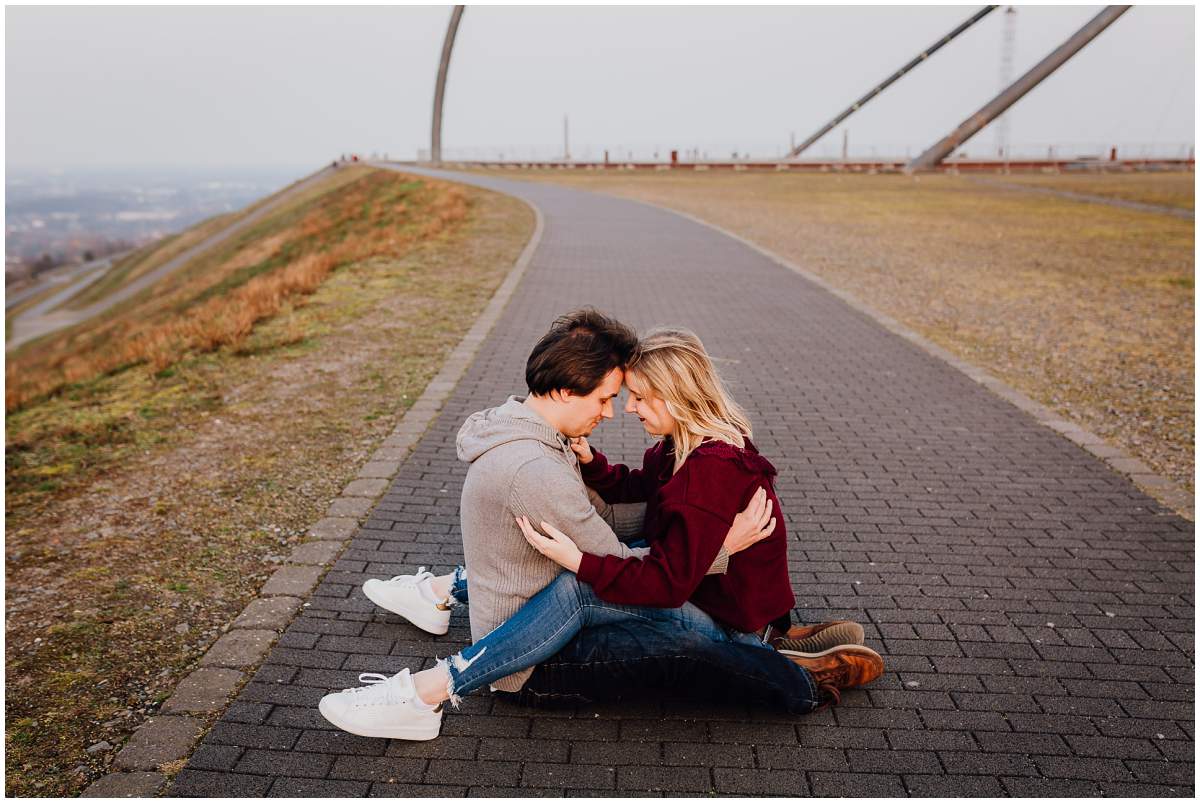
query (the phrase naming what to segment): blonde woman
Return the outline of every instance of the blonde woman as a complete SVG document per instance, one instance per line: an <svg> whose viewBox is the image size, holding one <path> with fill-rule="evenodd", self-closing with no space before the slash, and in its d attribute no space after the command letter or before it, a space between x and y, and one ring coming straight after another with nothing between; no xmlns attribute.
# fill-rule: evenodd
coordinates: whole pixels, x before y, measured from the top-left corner
<svg viewBox="0 0 1200 803"><path fill-rule="evenodd" d="M788 576L786 531L773 487L774 467L754 449L748 416L727 394L699 338L684 329L658 329L646 335L624 375L629 394L626 411L638 416L648 434L663 439L646 452L641 470L611 464L582 437L571 444L582 466L584 480L608 502L646 502L643 531L651 551L643 557L622 558L584 554L568 536L542 521L543 536L525 518L517 520L528 541L541 553L568 570L528 601L511 619L452 658L415 675L363 677L370 685L325 696L319 710L333 724L358 735L408 739L433 739L440 729L441 704L557 654L581 629L621 623L651 623L679 628L681 644L695 643L697 637L745 651L742 667L758 663L783 664L795 682L785 706L798 714L840 700L840 690L875 680L883 671L882 658L861 643L861 627L851 639L838 639L838 628L814 629L800 646L812 652L776 651L763 640L767 626L788 614L795 603ZM707 575L735 518L749 505L750 517L768 521L766 538L731 557L725 574Z"/></svg>

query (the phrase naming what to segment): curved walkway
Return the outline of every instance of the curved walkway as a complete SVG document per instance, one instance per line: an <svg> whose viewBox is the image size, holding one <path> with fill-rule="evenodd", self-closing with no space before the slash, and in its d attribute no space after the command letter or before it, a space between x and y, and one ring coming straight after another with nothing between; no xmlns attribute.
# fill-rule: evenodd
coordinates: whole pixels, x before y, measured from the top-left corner
<svg viewBox="0 0 1200 803"><path fill-rule="evenodd" d="M731 238L664 210L566 188L475 176L454 178L528 199L545 215L544 237L515 293L468 370L349 546L167 792L176 795L412 796L518 794L993 795L1190 795L1193 782L1193 528L1087 452L823 290ZM331 729L315 708L328 690L356 685L359 671L395 672L451 653L470 638L464 613L457 613L448 636L435 639L374 608L358 588L367 577L451 567L462 558L457 505L466 467L455 459L454 436L463 417L521 390L526 352L557 313L590 303L640 328L664 321L686 325L698 331L755 422L755 441L780 469L779 491L794 541L789 560L801 618L858 617L890 671L867 690L847 694L841 705L807 717L660 700L550 712L522 709L477 693L445 718L441 738L425 744L364 739ZM620 415L597 430L596 444L619 459L637 460L647 443L639 425Z"/></svg>

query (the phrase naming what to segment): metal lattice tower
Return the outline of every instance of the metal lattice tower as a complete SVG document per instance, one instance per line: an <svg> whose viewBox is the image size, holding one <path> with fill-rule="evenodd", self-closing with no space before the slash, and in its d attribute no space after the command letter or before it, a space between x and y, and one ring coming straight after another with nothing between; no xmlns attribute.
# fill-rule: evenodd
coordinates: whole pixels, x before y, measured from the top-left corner
<svg viewBox="0 0 1200 803"><path fill-rule="evenodd" d="M1012 5L1005 8L1000 65L999 86L1001 91L1012 84L1013 78L1013 70L1015 50L1016 20L1016 10ZM1010 156L1009 147L1009 128L1010 114L1004 113L995 122L995 139L998 156L1006 159Z"/></svg>

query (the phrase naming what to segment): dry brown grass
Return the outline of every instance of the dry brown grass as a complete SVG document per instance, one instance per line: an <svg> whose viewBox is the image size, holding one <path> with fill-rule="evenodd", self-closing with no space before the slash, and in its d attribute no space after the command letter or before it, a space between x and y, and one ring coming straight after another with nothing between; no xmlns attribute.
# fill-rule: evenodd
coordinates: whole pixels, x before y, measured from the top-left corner
<svg viewBox="0 0 1200 803"><path fill-rule="evenodd" d="M650 202L687 212L752 240L807 269L970 362L984 367L1020 390L1131 453L1186 489L1194 489L1194 226L1191 220L986 186L966 176L843 175L660 173L511 172L504 175L550 181ZM1049 177L1056 188L1094 193L1106 190L1124 197L1187 205L1179 196L1191 192L1191 173Z"/></svg>
<svg viewBox="0 0 1200 803"><path fill-rule="evenodd" d="M448 185L428 203L427 217L409 231L401 231L409 209L399 196L387 194L386 186L404 183L390 174L366 174L347 189L336 193L336 203L316 203L302 218L267 239L251 242L219 267L183 289L198 299L241 273L267 271L198 302L184 302L186 308L174 315L170 309L147 319L141 306L125 310L130 314L109 319L84 344L76 337L61 337L18 352L6 363L6 409L11 411L36 398L123 367L147 363L160 372L191 351L211 351L224 346L239 346L257 322L275 315L290 298L311 294L337 266L376 256L399 254L414 242L432 237L466 216L465 198L459 189Z"/></svg>
<svg viewBox="0 0 1200 803"><path fill-rule="evenodd" d="M281 555L290 550L404 415L499 284L532 231L532 217L523 203L492 194L384 172L371 198L388 198L389 216L404 203L403 223L371 236L394 245L397 251L338 266L308 295L288 294L276 315L259 320L237 348L195 349L158 374L149 363L101 376L32 402L8 417L6 720L6 789L10 795L73 795L108 769L125 738L147 719L259 588ZM303 208L281 213L282 229L326 237L331 255L352 227L339 226L337 197L323 199L328 220L317 220ZM248 248L275 235L266 225ZM295 290L316 280L297 272ZM85 752L103 740L114 747ZM354 195L356 178L341 189Z"/></svg>
<svg viewBox="0 0 1200 803"><path fill-rule="evenodd" d="M1194 209L1195 173L1179 172L1175 173L1099 173L1038 175L1034 174L1016 174L998 177L1007 183L1092 195L1119 200L1124 200L1188 210Z"/></svg>

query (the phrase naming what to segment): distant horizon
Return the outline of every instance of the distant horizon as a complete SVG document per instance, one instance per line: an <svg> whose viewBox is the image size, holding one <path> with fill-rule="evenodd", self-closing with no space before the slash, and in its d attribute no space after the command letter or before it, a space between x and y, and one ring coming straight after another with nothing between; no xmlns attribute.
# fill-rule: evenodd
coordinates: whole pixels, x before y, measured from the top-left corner
<svg viewBox="0 0 1200 803"><path fill-rule="evenodd" d="M291 7L15 6L6 8L6 167L16 170L88 165L121 169L294 169L324 164L341 153L383 153L410 160L429 147L432 97L438 59L450 11L446 6ZM735 151L779 156L792 137L802 139L968 17L979 6L539 7L470 6L463 17L450 68L443 131L444 154L561 154L566 116L571 150L703 150L720 159ZM1195 8L1190 6L1135 6L1006 113L1009 145L1037 149L1076 143L1193 143L1195 138ZM812 156L838 154L847 129L851 149L924 149L942 137L1096 15L1101 6L1016 6L1016 15L990 14L815 144ZM965 144L970 152L997 152L1002 136L993 125ZM1010 21L1015 32L1007 76L1003 44Z"/></svg>

